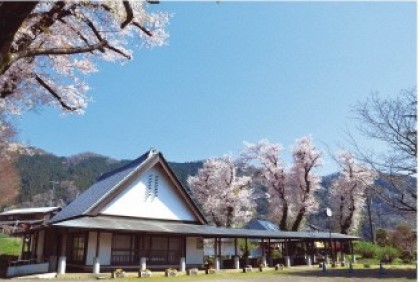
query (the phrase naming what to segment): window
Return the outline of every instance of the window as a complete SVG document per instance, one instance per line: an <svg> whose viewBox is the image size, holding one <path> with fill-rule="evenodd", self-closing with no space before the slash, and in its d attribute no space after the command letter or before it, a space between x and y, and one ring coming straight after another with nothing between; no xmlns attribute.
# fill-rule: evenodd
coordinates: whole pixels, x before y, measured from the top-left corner
<svg viewBox="0 0 420 282"><path fill-rule="evenodd" d="M84 233L74 233L70 234L70 262L75 263L80 263L80 264L84 262L85 253L86 239L86 233L82 232Z"/></svg>
<svg viewBox="0 0 420 282"><path fill-rule="evenodd" d="M113 237L112 246L111 263L118 265L131 265L135 263L138 263L136 247L136 236L129 234L114 234Z"/></svg>
<svg viewBox="0 0 420 282"><path fill-rule="evenodd" d="M140 249L141 255L147 257L147 263L151 265L175 265L179 263L179 260L182 254L183 245L183 241L181 237L152 236L143 236L142 238L141 251Z"/></svg>

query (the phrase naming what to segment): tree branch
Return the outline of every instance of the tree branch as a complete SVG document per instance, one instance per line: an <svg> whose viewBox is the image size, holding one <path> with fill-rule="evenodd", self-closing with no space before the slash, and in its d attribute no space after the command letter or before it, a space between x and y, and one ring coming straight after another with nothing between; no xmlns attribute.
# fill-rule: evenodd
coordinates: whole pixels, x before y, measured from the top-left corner
<svg viewBox="0 0 420 282"><path fill-rule="evenodd" d="M59 96L56 91L53 90L40 76L36 75L35 76L36 81L50 93L60 104L64 109L71 111L75 111L79 109L78 107L73 107L68 105L63 101L62 97Z"/></svg>
<svg viewBox="0 0 420 282"><path fill-rule="evenodd" d="M123 29L133 20L134 14L133 16L133 11L128 1L123 1L123 3L126 13L126 18L122 24L121 22L121 29Z"/></svg>

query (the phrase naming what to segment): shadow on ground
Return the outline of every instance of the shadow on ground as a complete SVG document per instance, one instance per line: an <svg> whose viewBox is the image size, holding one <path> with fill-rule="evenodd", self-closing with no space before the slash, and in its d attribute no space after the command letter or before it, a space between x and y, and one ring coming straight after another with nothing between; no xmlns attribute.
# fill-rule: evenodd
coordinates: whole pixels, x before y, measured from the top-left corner
<svg viewBox="0 0 420 282"><path fill-rule="evenodd" d="M416 269L386 269L382 275L379 271L379 269L354 269L352 273L347 269L328 269L325 273L320 269L319 271L315 270L299 270L287 273L284 274L288 276L311 277L311 278L318 277L326 277L349 278L363 278L396 279L401 278L412 279L416 279L417 273Z"/></svg>

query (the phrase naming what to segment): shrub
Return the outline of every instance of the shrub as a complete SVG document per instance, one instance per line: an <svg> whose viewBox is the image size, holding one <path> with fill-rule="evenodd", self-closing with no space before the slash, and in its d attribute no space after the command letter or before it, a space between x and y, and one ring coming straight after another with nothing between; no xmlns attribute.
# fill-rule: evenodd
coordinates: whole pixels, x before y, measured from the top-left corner
<svg viewBox="0 0 420 282"><path fill-rule="evenodd" d="M399 250L391 246L383 246L385 247L378 248L377 255L378 259L385 262L391 263L392 261L400 256L400 254Z"/></svg>
<svg viewBox="0 0 420 282"><path fill-rule="evenodd" d="M369 242L363 241L361 241L356 243L355 246L355 252L359 254L362 258L367 259L373 258L377 255L379 247L376 245Z"/></svg>

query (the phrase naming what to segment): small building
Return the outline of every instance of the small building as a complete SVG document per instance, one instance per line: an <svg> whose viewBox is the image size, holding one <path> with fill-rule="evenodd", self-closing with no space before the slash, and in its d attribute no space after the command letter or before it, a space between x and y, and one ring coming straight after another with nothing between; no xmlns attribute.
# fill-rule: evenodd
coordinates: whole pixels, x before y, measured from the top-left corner
<svg viewBox="0 0 420 282"><path fill-rule="evenodd" d="M213 258L216 269L223 266L221 245L222 239L230 239L234 241L232 263L225 263L235 268L247 262L247 254L241 252L237 241L242 238L246 244L248 239L259 240L270 246L271 242L281 243L284 249L283 255L284 265L290 265L288 246L301 243L309 258L315 241L335 242L340 241L349 243L357 237L333 233L331 238L329 233L284 232L279 230L233 229L216 227L208 224L205 217L196 205L188 192L182 185L161 153L154 150L150 150L132 162L118 169L102 175L95 183L71 203L46 221L15 233L31 239L31 244L28 251L31 257L39 263L48 263L48 270L60 273L68 271L87 271L95 273L119 268L136 270L140 268L161 269L172 267L183 271L187 268L204 266L205 262L203 242L208 239L214 242ZM270 252L262 250L260 261L265 261Z"/></svg>

